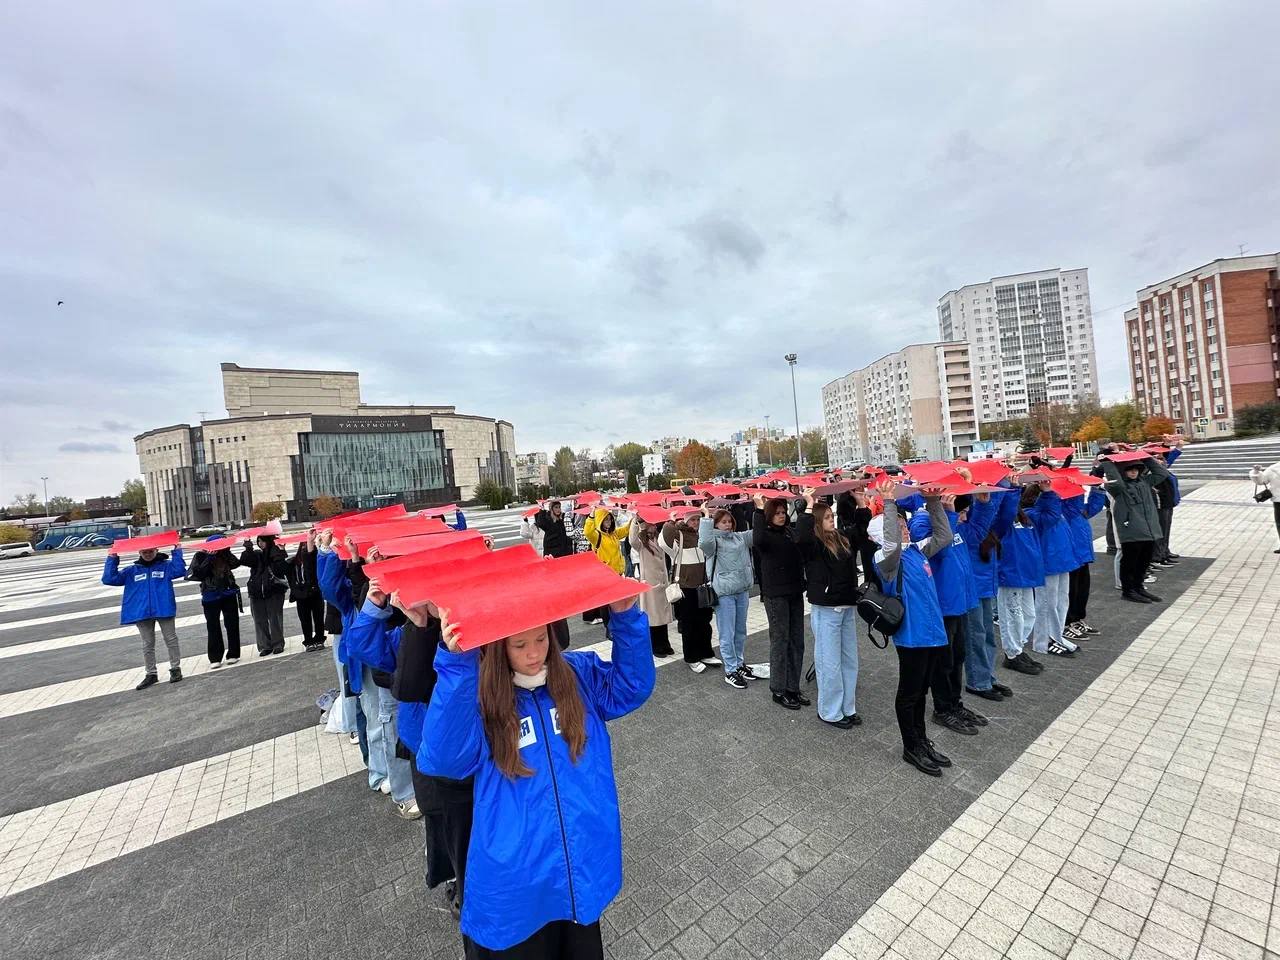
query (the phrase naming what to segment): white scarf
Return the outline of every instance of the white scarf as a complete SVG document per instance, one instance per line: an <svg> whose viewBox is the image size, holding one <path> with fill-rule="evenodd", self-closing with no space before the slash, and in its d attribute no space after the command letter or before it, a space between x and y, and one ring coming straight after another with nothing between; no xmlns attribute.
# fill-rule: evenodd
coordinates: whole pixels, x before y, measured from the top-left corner
<svg viewBox="0 0 1280 960"><path fill-rule="evenodd" d="M547 668L544 666L537 674L531 675L526 675L516 672L511 673L513 682L516 686L526 690L532 691L545 685L547 677Z"/></svg>

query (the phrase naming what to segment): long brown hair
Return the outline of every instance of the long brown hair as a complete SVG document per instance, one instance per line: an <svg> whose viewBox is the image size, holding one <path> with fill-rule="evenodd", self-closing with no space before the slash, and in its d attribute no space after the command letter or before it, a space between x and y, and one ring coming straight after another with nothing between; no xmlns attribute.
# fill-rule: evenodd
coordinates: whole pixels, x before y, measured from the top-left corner
<svg viewBox="0 0 1280 960"><path fill-rule="evenodd" d="M784 498L776 497L766 501L762 512L766 523L766 527L773 525L775 515L780 511L785 514L787 510L787 504ZM785 528L786 524L781 525Z"/></svg>
<svg viewBox="0 0 1280 960"><path fill-rule="evenodd" d="M826 515L833 512L831 507L824 502L818 501L813 508L813 516L815 536L834 557L841 559L851 554L851 549L849 541L838 529L831 531L825 529L824 522Z"/></svg>
<svg viewBox="0 0 1280 960"><path fill-rule="evenodd" d="M636 519L639 524L638 537L643 547L648 549L656 554L659 551L656 545L659 532L661 526L649 523Z"/></svg>
<svg viewBox="0 0 1280 960"><path fill-rule="evenodd" d="M520 722L516 708L516 691L504 641L482 647L479 671L478 699L486 735L495 764L509 780L533 775L520 756ZM546 688L556 706L561 735L569 746L572 759L576 764L584 749L586 741L584 707L578 688L576 674L563 657L558 644L548 629L547 677Z"/></svg>

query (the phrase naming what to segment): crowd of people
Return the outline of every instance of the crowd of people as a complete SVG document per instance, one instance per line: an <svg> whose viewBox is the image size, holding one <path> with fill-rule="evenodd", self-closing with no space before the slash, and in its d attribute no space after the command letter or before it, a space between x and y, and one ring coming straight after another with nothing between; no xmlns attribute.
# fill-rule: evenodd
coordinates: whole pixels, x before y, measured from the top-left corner
<svg viewBox="0 0 1280 960"><path fill-rule="evenodd" d="M989 723L965 698L1005 701L1015 692L997 679L997 667L1034 678L1048 657L1070 659L1098 629L1087 620L1094 546L1089 519L1107 510L1123 598L1134 603L1156 603L1150 570L1179 560L1167 547L1178 485L1166 465L1177 457L1177 444L1132 450L1106 446L1088 474L1052 450L1008 466L997 461L864 469L851 476L767 475L748 488L670 491L666 497L580 497L571 514L556 500L526 515L521 532L564 576L538 599L538 614L506 608L486 576L487 616L527 625L470 644L470 621L431 601L406 602L378 571L386 554L428 565L431 549L404 557L385 543L359 544L352 529L318 523L290 557L271 534L260 535L237 556L219 548L196 552L189 575L200 582L212 663L233 662L239 656L237 567L245 565L258 650L264 656L282 651L281 616L286 595L295 603L308 649L320 649L330 637L339 684L332 720L362 750L370 789L388 795L396 815L425 823L426 885L445 888L469 957L601 957L600 917L622 885L621 834L607 722L642 707L656 683L656 662L675 656L668 627L675 623L684 662L695 675L712 669L737 691L765 678L775 704L790 711L804 710L805 604L808 600L818 718L841 731L858 726L859 619L876 646L892 642L900 668L894 706L905 762L935 778L953 764L925 726L929 696L935 728L972 737ZM129 568L109 557L102 582L125 587L121 622L138 623L148 672L141 687L157 682L153 633L158 624L169 648L172 681L181 680L172 583L188 573L179 547L169 555L147 548ZM575 584L580 551L593 552L611 582L634 584L606 602L584 606ZM570 648L567 620L578 613L603 622L613 649L609 659ZM747 616L757 587L768 625L768 664L746 662ZM487 542L480 552L496 561L508 556L510 583L524 574L523 560ZM439 567L442 581L464 574L472 558Z"/></svg>

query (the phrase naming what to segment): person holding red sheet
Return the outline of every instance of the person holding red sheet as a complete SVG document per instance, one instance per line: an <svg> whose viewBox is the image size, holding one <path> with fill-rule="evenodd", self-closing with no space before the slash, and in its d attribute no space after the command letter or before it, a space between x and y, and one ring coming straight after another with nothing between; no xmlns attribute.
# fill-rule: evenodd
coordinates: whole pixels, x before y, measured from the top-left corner
<svg viewBox="0 0 1280 960"><path fill-rule="evenodd" d="M550 503L547 509L539 511L533 518L535 527L542 532L542 553L548 557L559 557L572 555L575 551L572 539L567 529L561 501L555 500Z"/></svg>
<svg viewBox="0 0 1280 960"><path fill-rule="evenodd" d="M682 640L684 661L694 673L703 673L708 666L721 666L722 660L714 656L711 643L714 607L700 605L698 588L707 584L705 556L699 547L698 525L700 514L695 509L683 514L679 511L673 511L668 522L662 527L661 540L666 550L673 558L675 566L675 580L681 588L682 596L673 606L678 630Z"/></svg>
<svg viewBox="0 0 1280 960"><path fill-rule="evenodd" d="M789 710L797 710L811 705L811 701L800 693L804 653L804 614L805 560L788 521L786 499L774 497L766 501L763 494L756 494L753 521L753 547L758 552L760 591L768 622L770 645L770 686L773 702Z"/></svg>
<svg viewBox="0 0 1280 960"><path fill-rule="evenodd" d="M995 622L997 588L996 559L991 555L990 546L984 560L982 547L992 535L991 530L999 510L1008 502L1007 510L1016 506L1016 496L1009 494L977 493L958 519L957 532L967 548L969 566L976 590L978 603L968 611L965 661L964 665L965 691L984 699L999 701L1013 697L1013 690L995 681L995 661L997 646Z"/></svg>
<svg viewBox="0 0 1280 960"><path fill-rule="evenodd" d="M1035 503L1026 511L1035 526L1040 541L1044 570L1044 585L1035 591L1035 620L1032 633L1033 652L1061 657L1073 657L1079 649L1075 642L1064 635L1069 601L1069 577L1076 564L1068 523L1064 518L1061 498L1049 482L1042 482Z"/></svg>
<svg viewBox="0 0 1280 960"><path fill-rule="evenodd" d="M250 570L248 585L251 613L255 628L257 650L260 656L283 653L285 644L283 629L283 607L288 586L289 558L283 549L276 544L276 536L260 535L252 542L246 542L239 561Z"/></svg>
<svg viewBox="0 0 1280 960"><path fill-rule="evenodd" d="M637 578L653 588L640 596L639 603L648 618L652 652L655 657L667 657L675 655L669 639L669 626L674 617L672 606L666 595L666 589L670 582L666 564L666 554L660 542L661 525L647 522L638 516L630 523L627 535L635 562Z"/></svg>
<svg viewBox="0 0 1280 960"><path fill-rule="evenodd" d="M192 558L188 579L199 581L201 592L201 600L208 634L207 653L212 669L219 669L225 661L229 665L238 662L240 655L240 637L239 620L242 610L240 589L233 572L241 563L228 548L220 550L197 550ZM220 620L225 621L226 635L225 647ZM213 535L207 541L225 539L220 535Z"/></svg>
<svg viewBox="0 0 1280 960"><path fill-rule="evenodd" d="M610 605L611 660L586 652L561 652L542 625L477 649L465 650L467 622L448 623L448 610L442 610L444 647L436 653L437 682L426 715L416 766L425 774L459 780L474 776L475 802L461 921L465 955L470 960L566 958L593 960L604 956L599 920L623 885L620 816L607 723L639 708L651 695L656 678L646 617L631 598Z"/></svg>
<svg viewBox="0 0 1280 960"><path fill-rule="evenodd" d="M324 623L325 603L318 586L317 559L314 529L308 533L308 539L299 545L289 565L287 576L289 587L289 599L294 603L303 634L303 648L308 651L319 650L324 647L326 638Z"/></svg>
<svg viewBox="0 0 1280 960"><path fill-rule="evenodd" d="M1069 531L1075 567L1069 575L1069 595L1064 636L1075 643L1100 632L1087 622L1087 609L1091 585L1091 566L1094 560L1093 533L1089 520L1101 512L1106 502L1106 496L1101 490L1091 489L1085 495L1062 499L1063 511Z"/></svg>
<svg viewBox="0 0 1280 960"><path fill-rule="evenodd" d="M1145 590L1145 580L1156 543L1162 531L1153 488L1166 480L1170 472L1162 464L1145 454L1139 454L1114 453L1102 460L1101 465L1106 480L1104 488L1111 500L1112 516L1116 538L1120 546L1120 576L1123 599L1137 603L1161 602L1161 598Z"/></svg>
<svg viewBox="0 0 1280 960"><path fill-rule="evenodd" d="M135 624L141 638L146 673L135 689L142 690L158 682L155 648L155 628L159 625L168 651L170 668L169 683L182 681L180 646L176 630L176 600L172 582L185 576L186 568L180 545L175 544L169 556L153 547L140 550L137 561L122 570L119 565L119 554L108 554L101 581L104 585L124 587L120 621L122 625Z"/></svg>
<svg viewBox="0 0 1280 960"><path fill-rule="evenodd" d="M1012 493L1000 495L1009 497L1016 503L1016 509L1007 507L998 512L991 531L999 538L998 547L992 550L997 558L997 602L1004 668L1028 675L1037 675L1043 671L1043 664L1030 656L1025 649L1035 623L1035 591L1044 585L1044 563L1040 543L1033 521L1026 511L1033 506L1038 492L1037 486L1023 486Z"/></svg>

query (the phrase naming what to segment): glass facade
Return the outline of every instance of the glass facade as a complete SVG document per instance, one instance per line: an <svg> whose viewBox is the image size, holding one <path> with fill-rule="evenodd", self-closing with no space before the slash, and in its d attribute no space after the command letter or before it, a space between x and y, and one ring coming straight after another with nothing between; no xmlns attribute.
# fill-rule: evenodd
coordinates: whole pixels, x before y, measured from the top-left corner
<svg viewBox="0 0 1280 960"><path fill-rule="evenodd" d="M299 455L294 460L295 499L310 501L322 496L336 497L352 508L399 501L411 504L435 500L454 495L452 471L441 430L414 431L309 433L299 434Z"/></svg>

